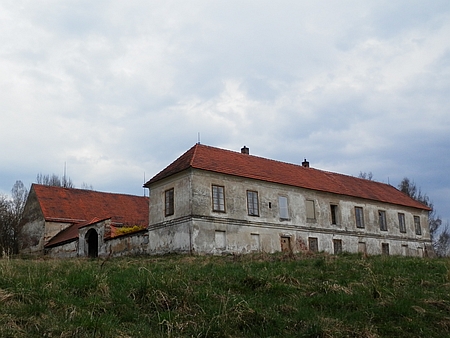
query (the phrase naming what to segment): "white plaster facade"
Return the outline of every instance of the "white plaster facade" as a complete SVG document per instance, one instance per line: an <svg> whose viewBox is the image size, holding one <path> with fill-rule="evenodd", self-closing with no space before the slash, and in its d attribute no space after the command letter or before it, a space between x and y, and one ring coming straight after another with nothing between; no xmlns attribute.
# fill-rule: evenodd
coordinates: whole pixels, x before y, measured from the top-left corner
<svg viewBox="0 0 450 338"><path fill-rule="evenodd" d="M213 254L228 253L247 253L255 251L274 252L285 250L296 252L311 249L315 238L319 251L331 253L338 251L355 252L364 251L368 254L382 254L383 246L392 255L423 256L430 247L431 242L428 227L428 211L421 209L296 187L197 169L190 168L146 186L150 189L149 228L149 253L184 252ZM213 211L212 190L213 185L224 187L225 197L225 212ZM249 216L247 204L247 191L257 192L259 216ZM174 215L165 216L165 192L171 188L174 192ZM280 218L279 196L287 197L288 204L288 219ZM355 206L363 209L364 227L359 229L356 225ZM387 231L380 230L379 211L385 211ZM406 232L400 232L398 216L399 212L405 215ZM414 215L420 220L420 234L416 234ZM307 203L314 208L313 217L307 218ZM334 205L336 224L332 224L331 205Z"/></svg>

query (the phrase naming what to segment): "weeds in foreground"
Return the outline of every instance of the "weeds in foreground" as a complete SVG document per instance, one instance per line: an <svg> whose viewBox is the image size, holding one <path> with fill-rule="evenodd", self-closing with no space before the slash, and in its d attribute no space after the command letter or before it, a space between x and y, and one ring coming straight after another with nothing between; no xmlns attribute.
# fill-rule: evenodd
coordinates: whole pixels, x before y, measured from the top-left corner
<svg viewBox="0 0 450 338"><path fill-rule="evenodd" d="M208 256L181 256L114 258L107 261L78 259L64 260L30 260L10 259L0 260L0 337L279 337L434 337L450 330L449 260L396 257L364 257L346 254L337 256L323 254L309 255L258 254L260 255L214 257Z"/></svg>

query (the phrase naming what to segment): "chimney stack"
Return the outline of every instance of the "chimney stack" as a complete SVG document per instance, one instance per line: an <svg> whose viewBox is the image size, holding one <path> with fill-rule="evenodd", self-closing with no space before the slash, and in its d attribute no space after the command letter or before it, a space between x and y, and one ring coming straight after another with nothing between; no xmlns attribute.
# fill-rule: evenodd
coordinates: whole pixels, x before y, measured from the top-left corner
<svg viewBox="0 0 450 338"><path fill-rule="evenodd" d="M246 154L249 155L249 148L244 145L244 146L245 147L241 148L241 152L242 154Z"/></svg>
<svg viewBox="0 0 450 338"><path fill-rule="evenodd" d="M306 168L309 168L309 163L306 159L306 157L302 163L302 166Z"/></svg>

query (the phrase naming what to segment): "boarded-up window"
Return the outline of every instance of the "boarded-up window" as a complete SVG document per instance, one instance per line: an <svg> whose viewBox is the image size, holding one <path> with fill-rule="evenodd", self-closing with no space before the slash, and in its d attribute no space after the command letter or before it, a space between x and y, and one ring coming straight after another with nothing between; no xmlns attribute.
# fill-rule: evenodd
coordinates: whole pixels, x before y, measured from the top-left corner
<svg viewBox="0 0 450 338"><path fill-rule="evenodd" d="M312 200L306 200L306 214L307 220L314 220L316 219L315 212L315 208L314 201Z"/></svg>
<svg viewBox="0 0 450 338"><path fill-rule="evenodd" d="M342 240L340 239L333 239L333 244L334 254L341 254L342 252Z"/></svg>
<svg viewBox="0 0 450 338"><path fill-rule="evenodd" d="M420 217L418 216L414 216L415 231L416 235L421 235L422 231L421 233Z"/></svg>
<svg viewBox="0 0 450 338"><path fill-rule="evenodd" d="M409 251L408 245L404 244L402 244L402 255L405 256L410 256Z"/></svg>
<svg viewBox="0 0 450 338"><path fill-rule="evenodd" d="M403 213L399 213L398 215L399 225L399 231L403 233L406 233L405 216Z"/></svg>
<svg viewBox="0 0 450 338"><path fill-rule="evenodd" d="M331 224L333 225L337 225L338 223L337 218L338 206L336 205L330 205L331 219Z"/></svg>
<svg viewBox="0 0 450 338"><path fill-rule="evenodd" d="M367 254L366 243L364 242L358 242L358 252L363 254Z"/></svg>
<svg viewBox="0 0 450 338"><path fill-rule="evenodd" d="M252 216L259 216L258 194L258 192L254 191L247 191L247 198L248 214Z"/></svg>
<svg viewBox="0 0 450 338"><path fill-rule="evenodd" d="M174 214L174 188L165 191L165 216L169 216Z"/></svg>
<svg viewBox="0 0 450 338"><path fill-rule="evenodd" d="M389 244L387 243L382 243L382 255L389 255Z"/></svg>
<svg viewBox="0 0 450 338"><path fill-rule="evenodd" d="M258 234L251 234L251 251L260 251L260 235Z"/></svg>
<svg viewBox="0 0 450 338"><path fill-rule="evenodd" d="M281 219L287 219L289 218L288 207L288 202L287 197L283 196L279 196L279 214Z"/></svg>
<svg viewBox="0 0 450 338"><path fill-rule="evenodd" d="M213 185L212 188L212 197L213 211L225 212L225 210L224 187L222 186Z"/></svg>
<svg viewBox="0 0 450 338"><path fill-rule="evenodd" d="M281 251L284 252L291 252L290 237L286 236L281 236Z"/></svg>
<svg viewBox="0 0 450 338"><path fill-rule="evenodd" d="M363 208L361 207L355 207L355 212L356 226L359 228L364 228L364 221Z"/></svg>
<svg viewBox="0 0 450 338"><path fill-rule="evenodd" d="M387 231L386 213L384 210L380 210L378 211L379 219L379 226L381 231Z"/></svg>
<svg viewBox="0 0 450 338"><path fill-rule="evenodd" d="M224 231L215 230L215 245L216 249L225 249L226 247L226 232Z"/></svg>
<svg viewBox="0 0 450 338"><path fill-rule="evenodd" d="M318 239L314 237L309 237L308 240L309 250L313 252L317 252L319 251L318 246Z"/></svg>

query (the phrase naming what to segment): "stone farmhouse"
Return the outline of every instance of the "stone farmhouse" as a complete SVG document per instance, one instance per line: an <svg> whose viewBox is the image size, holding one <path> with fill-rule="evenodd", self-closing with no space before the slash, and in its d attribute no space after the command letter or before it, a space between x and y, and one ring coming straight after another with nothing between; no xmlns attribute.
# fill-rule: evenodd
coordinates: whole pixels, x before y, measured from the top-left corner
<svg viewBox="0 0 450 338"><path fill-rule="evenodd" d="M246 253L258 251L271 252L282 251L297 252L305 250L339 253L343 251L373 254L386 254L424 256L431 248L428 220L429 208L409 197L390 185L311 168L306 160L300 166L250 155L247 147L242 148L240 153L197 144L145 184L150 191L149 226L149 253L183 252L216 254L223 253Z"/></svg>
<svg viewBox="0 0 450 338"><path fill-rule="evenodd" d="M21 253L35 253L58 257L66 257L108 255L112 252L116 255L145 253L146 251L148 237L146 229L148 225L148 207L149 201L147 197L108 193L86 190L48 186L33 184L24 209L21 242ZM133 226L139 230L132 235L114 236L115 229Z"/></svg>
<svg viewBox="0 0 450 338"><path fill-rule="evenodd" d="M24 211L23 252L44 253L59 257L124 255L129 254L161 254L174 252L198 254L211 254L263 252L278 252L323 251L336 254L344 251L377 254L424 256L432 253L431 242L428 226L428 207L412 199L390 185L312 168L306 160L300 165L281 162L251 155L247 146L236 152L197 144L144 184L150 193L150 198L90 191L33 185ZM128 225L140 225L139 231L115 236L115 229Z"/></svg>

